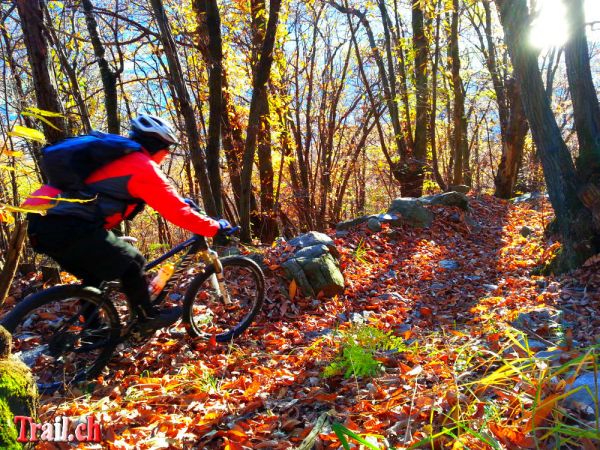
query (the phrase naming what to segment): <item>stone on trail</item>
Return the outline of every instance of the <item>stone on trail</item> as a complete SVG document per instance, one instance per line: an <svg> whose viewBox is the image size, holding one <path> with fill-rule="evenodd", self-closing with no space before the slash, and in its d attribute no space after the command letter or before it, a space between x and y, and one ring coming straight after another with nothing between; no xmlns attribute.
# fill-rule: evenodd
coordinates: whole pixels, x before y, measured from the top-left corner
<svg viewBox="0 0 600 450"><path fill-rule="evenodd" d="M345 282L337 260L339 253L332 239L328 236L322 233L312 231L290 240L287 244L296 248L291 256L281 264L289 279L294 279L305 295L314 296L320 293L328 297L344 293Z"/></svg>
<svg viewBox="0 0 600 450"><path fill-rule="evenodd" d="M371 231L375 233L380 232L382 229L382 224L377 218L373 217L368 220L367 224L367 228Z"/></svg>
<svg viewBox="0 0 600 450"><path fill-rule="evenodd" d="M565 392L570 393L570 395L564 399L564 404L568 407L572 408L584 413L590 418L600 419L600 375L590 372L584 372L577 377L574 382L566 387Z"/></svg>
<svg viewBox="0 0 600 450"><path fill-rule="evenodd" d="M398 198L393 201L388 210L388 214L398 216L400 217L390 222L392 225L397 226L405 223L418 228L427 228L431 226L434 218L434 214L426 208L421 200L413 198Z"/></svg>

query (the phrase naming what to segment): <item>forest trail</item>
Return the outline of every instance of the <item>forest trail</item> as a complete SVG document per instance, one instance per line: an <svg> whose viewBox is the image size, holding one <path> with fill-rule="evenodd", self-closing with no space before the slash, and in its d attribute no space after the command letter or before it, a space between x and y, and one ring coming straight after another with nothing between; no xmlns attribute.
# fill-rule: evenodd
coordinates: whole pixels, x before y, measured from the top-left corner
<svg viewBox="0 0 600 450"><path fill-rule="evenodd" d="M40 413L44 420L59 414L76 416L94 413L103 425L103 448L224 448L281 449L298 447L309 435L315 423L324 424L313 448L340 448L340 442L329 424L337 422L361 434L382 435L368 438L382 448L385 443L401 449L433 435L439 443L457 442L470 448L500 448L493 443L528 448L535 433L526 434L552 419L550 407L532 415L528 410L538 396L553 399L561 387L533 363L524 363L529 342L546 346L561 345L562 358L579 354L575 347L591 345L599 322L594 313L600 302L597 271L590 268L560 279L530 276L532 268L549 260L557 247L544 239L543 230L552 218L552 210L544 199L514 204L487 196L470 198L474 223L467 221L455 208L433 207L437 217L431 229L388 228L375 235L360 227L345 237L335 239L347 285L345 295L329 299L289 298L290 289L279 273L277 250L267 251L268 300L263 314L243 339L228 347L159 333L149 343L114 357L107 377L100 379L92 395L72 391L66 398L45 398ZM554 312L573 325L572 330L557 330L551 322L536 322L527 341L510 324L532 310L554 317ZM352 368L364 371L364 377L341 376ZM490 376L508 365L519 368L499 376ZM521 236L523 226L529 227L530 236Z"/></svg>

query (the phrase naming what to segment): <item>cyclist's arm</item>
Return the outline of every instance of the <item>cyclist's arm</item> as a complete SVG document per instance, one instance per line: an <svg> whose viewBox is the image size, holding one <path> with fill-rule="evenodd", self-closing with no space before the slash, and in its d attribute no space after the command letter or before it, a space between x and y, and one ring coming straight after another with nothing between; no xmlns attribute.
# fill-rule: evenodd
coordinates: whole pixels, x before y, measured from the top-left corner
<svg viewBox="0 0 600 450"><path fill-rule="evenodd" d="M213 237L219 229L219 222L195 212L186 204L159 168L157 164L149 159L146 164L141 165L129 181L128 188L131 195L141 199L170 222L191 232L209 237Z"/></svg>

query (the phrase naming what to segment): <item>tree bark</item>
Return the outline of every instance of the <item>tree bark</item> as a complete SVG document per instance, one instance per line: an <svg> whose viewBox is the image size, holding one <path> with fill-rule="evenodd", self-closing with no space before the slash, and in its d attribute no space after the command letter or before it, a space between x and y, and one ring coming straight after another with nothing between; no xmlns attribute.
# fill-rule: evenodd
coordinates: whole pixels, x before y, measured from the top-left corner
<svg viewBox="0 0 600 450"><path fill-rule="evenodd" d="M514 79L500 73L497 60L497 50L493 37L492 17L490 5L490 0L486 0L482 2L485 17L481 20L484 24L485 39L474 19L472 21L479 38L481 47L492 82L496 96L500 126L502 149L501 159L494 179L495 187L495 196L502 198L509 198L513 196L515 185L522 161L525 139L529 129L522 103L519 87Z"/></svg>
<svg viewBox="0 0 600 450"><path fill-rule="evenodd" d="M459 0L453 0L453 9L451 21L450 46L449 47L451 72L452 76L452 85L454 97L453 112L453 145L454 161L453 184L459 185L470 181L469 170L467 131L467 125L465 113L465 98L463 82L460 73L461 66L459 48L458 32L459 18Z"/></svg>
<svg viewBox="0 0 600 450"><path fill-rule="evenodd" d="M583 0L571 0L565 5L570 28L569 39L565 46L565 54L568 80L573 104L574 119L579 143L579 155L577 159L577 169L583 183L589 182L593 176L596 182L600 181L600 108L590 68L590 59L585 27Z"/></svg>
<svg viewBox="0 0 600 450"><path fill-rule="evenodd" d="M591 215L577 196L579 184L574 164L551 109L544 87L538 64L536 51L528 45L529 13L526 0L496 0L499 9L506 40L522 95L523 105L542 164L550 200L555 212L559 232L562 238L563 248L555 267L556 271L575 269L598 250L595 243Z"/></svg>
<svg viewBox="0 0 600 450"><path fill-rule="evenodd" d="M116 134L120 134L120 121L118 111L117 78L120 72L111 70L108 62L105 57L105 49L98 32L98 26L94 14L94 6L90 0L82 0L82 4L88 31L100 72L102 84L104 89L104 102L107 121L107 129L109 133Z"/></svg>
<svg viewBox="0 0 600 450"><path fill-rule="evenodd" d="M261 91L262 98L258 101L263 108L260 112L260 126L257 139L257 147L260 188L260 216L257 221L259 228L257 233L262 243L271 244L278 233L274 197L274 174L271 150L271 128L269 120L270 110L268 99L268 91L266 89ZM265 39L267 25L265 0L251 0L252 38L252 65L253 79L257 74L260 51Z"/></svg>
<svg viewBox="0 0 600 450"><path fill-rule="evenodd" d="M218 216L214 198L221 195L220 191L213 193L207 171L206 161L204 152L200 145L200 136L196 121L196 116L184 78L168 18L165 12L162 0L151 0L155 18L159 26L161 39L169 67L169 77L177 95L177 103L185 124L185 128L196 176L200 185L200 189L205 209L208 215L215 217Z"/></svg>
<svg viewBox="0 0 600 450"><path fill-rule="evenodd" d="M58 142L66 137L66 123L57 91L50 74L50 60L47 42L44 31L43 15L40 0L16 0L19 15L29 62L31 67L33 83L38 107L43 110L61 114L60 117L47 117L52 124L43 123L44 134L48 143Z"/></svg>
<svg viewBox="0 0 600 450"><path fill-rule="evenodd" d="M525 141L529 128L527 120L521 99L521 92L516 80L511 78L505 82L506 97L508 101L508 118L507 122L501 130L502 138L502 151L501 160L494 180L495 184L495 196L507 199L513 196L518 174L522 164Z"/></svg>
<svg viewBox="0 0 600 450"><path fill-rule="evenodd" d="M425 34L424 17L421 0L413 0L412 9L413 47L415 53L414 70L415 75L416 103L415 133L414 142L413 155L415 170L410 172L411 184L407 186L407 195L413 197L421 197L423 189L424 171L427 161L427 141L429 100L428 79L428 53L429 44Z"/></svg>
<svg viewBox="0 0 600 450"><path fill-rule="evenodd" d="M443 191L446 191L447 185L440 172L437 147L436 130L437 106L437 80L438 74L440 46L439 34L441 19L441 14L438 10L436 19L435 44L435 49L432 73L432 94L429 129L429 133L432 156L433 175L435 180Z"/></svg>
<svg viewBox="0 0 600 450"><path fill-rule="evenodd" d="M253 93L250 106L246 142L244 151L241 178L241 194L239 211L242 231L240 236L244 242L251 242L251 211L252 175L258 135L259 134L261 113L265 108L264 101L265 97L263 91L266 91L273 60L273 54L281 4L281 0L272 0L270 5L269 18L253 85Z"/></svg>
<svg viewBox="0 0 600 450"><path fill-rule="evenodd" d="M25 241L27 226L26 222L21 221L17 221L9 244L9 248L5 263L0 273L0 306L2 305L9 291L10 286L14 278L18 266L21 253Z"/></svg>

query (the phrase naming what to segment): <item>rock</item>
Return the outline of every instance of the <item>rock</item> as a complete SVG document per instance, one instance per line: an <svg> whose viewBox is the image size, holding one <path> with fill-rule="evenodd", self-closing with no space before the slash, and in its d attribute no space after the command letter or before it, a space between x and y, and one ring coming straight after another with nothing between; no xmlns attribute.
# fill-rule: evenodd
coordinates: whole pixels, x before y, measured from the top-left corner
<svg viewBox="0 0 600 450"><path fill-rule="evenodd" d="M483 284L483 286L486 290L490 291L494 291L498 289L499 288L498 285L492 284Z"/></svg>
<svg viewBox="0 0 600 450"><path fill-rule="evenodd" d="M420 200L427 204L433 205L454 206L459 208L465 211L469 211L469 200L467 196L463 193L457 192L447 192L445 193L424 197L423 196Z"/></svg>
<svg viewBox="0 0 600 450"><path fill-rule="evenodd" d="M322 244L318 244L311 246L302 248L294 253L294 258L318 258L324 254L329 252L329 248Z"/></svg>
<svg viewBox="0 0 600 450"><path fill-rule="evenodd" d="M345 230L339 230L337 231L336 231L335 235L337 238L341 238L346 237L350 234L349 231Z"/></svg>
<svg viewBox="0 0 600 450"><path fill-rule="evenodd" d="M510 323L516 329L526 332L538 332L538 330L543 330L543 334L553 341L560 339L564 332L564 327L569 324L563 323L563 315L562 311L552 309L548 307L521 313L520 313L515 320Z"/></svg>
<svg viewBox="0 0 600 450"><path fill-rule="evenodd" d="M16 440L18 436L17 430L14 424L14 416L25 416L37 419L36 409L38 402L37 385L28 367L15 357L10 356L11 342L11 335L0 325L0 347L1 351L0 364L0 449L19 449L23 448Z"/></svg>
<svg viewBox="0 0 600 450"><path fill-rule="evenodd" d="M368 215L367 215L357 218L340 222L336 225L336 231L340 232L348 230L368 221L372 216Z"/></svg>
<svg viewBox="0 0 600 450"><path fill-rule="evenodd" d="M565 354L565 352L561 350L542 350L544 351L540 351L535 354L535 358L544 359L554 362L555 361L560 361L560 360Z"/></svg>
<svg viewBox="0 0 600 450"><path fill-rule="evenodd" d="M261 269L265 270L268 268L264 261L264 255L261 253L257 252L254 252L244 255L248 258L252 260L258 264L261 268Z"/></svg>
<svg viewBox="0 0 600 450"><path fill-rule="evenodd" d="M448 187L448 192L455 192L459 193L466 194L472 189L469 186L465 185L451 185L449 186Z"/></svg>
<svg viewBox="0 0 600 450"><path fill-rule="evenodd" d="M548 194L546 193L543 194L539 192L534 192L530 193L527 193L517 197L513 198L509 201L516 204L534 200L541 198L548 198Z"/></svg>
<svg viewBox="0 0 600 450"><path fill-rule="evenodd" d="M344 279L340 271L338 263L332 255L328 253L316 258L296 258L295 260L302 269L310 286L309 295L316 295L321 292L328 297L344 293Z"/></svg>
<svg viewBox="0 0 600 450"><path fill-rule="evenodd" d="M441 262L440 260L439 266L445 269L452 270L458 269L459 267L459 263L453 260L442 260Z"/></svg>
<svg viewBox="0 0 600 450"><path fill-rule="evenodd" d="M281 264L288 279L294 279L305 295L314 296L320 293L326 296L331 296L343 293L345 284L336 257L340 256L332 239L328 236L322 233L312 231L290 240L288 244L296 248L293 253L287 255L288 259Z"/></svg>
<svg viewBox="0 0 600 450"><path fill-rule="evenodd" d="M392 225L400 225L405 223L415 227L427 228L432 224L434 217L433 213L425 208L420 200L413 198L396 198L392 203L388 211L388 214L393 215L399 215L398 219L391 221Z"/></svg>
<svg viewBox="0 0 600 450"><path fill-rule="evenodd" d="M534 234L535 231L530 227L526 226L523 226L520 231L521 236L525 237L526 238Z"/></svg>
<svg viewBox="0 0 600 450"><path fill-rule="evenodd" d="M373 217L368 220L367 224L367 228L371 231L375 233L380 232L382 229L382 225L380 221L376 218Z"/></svg>
<svg viewBox="0 0 600 450"><path fill-rule="evenodd" d="M573 383L566 387L565 392L573 392L563 400L566 406L587 412L592 416L600 418L600 411L595 407L600 404L600 380L596 374L592 372L585 372L578 376Z"/></svg>
<svg viewBox="0 0 600 450"><path fill-rule="evenodd" d="M288 244L292 246L301 248L313 246L318 244L322 244L326 246L334 256L339 257L339 253L336 248L333 240L326 234L314 231L301 235L288 241Z"/></svg>
<svg viewBox="0 0 600 450"><path fill-rule="evenodd" d="M295 258L291 258L281 264L281 266L284 268L287 278L291 280L295 280L297 284L302 290L305 295L314 295L314 292L304 272L302 267L300 266Z"/></svg>

